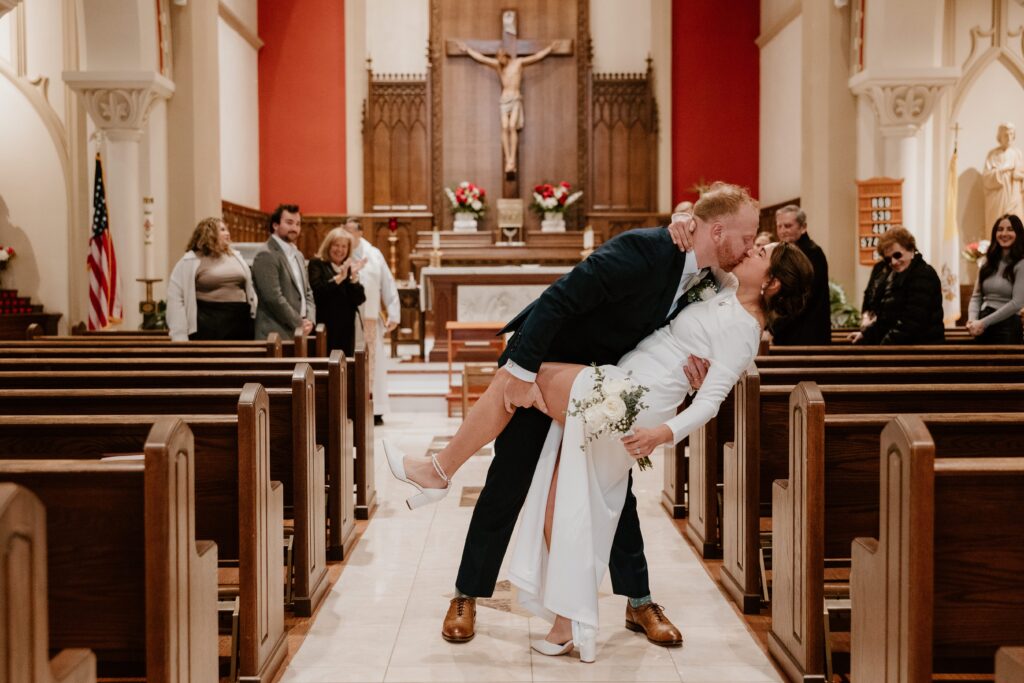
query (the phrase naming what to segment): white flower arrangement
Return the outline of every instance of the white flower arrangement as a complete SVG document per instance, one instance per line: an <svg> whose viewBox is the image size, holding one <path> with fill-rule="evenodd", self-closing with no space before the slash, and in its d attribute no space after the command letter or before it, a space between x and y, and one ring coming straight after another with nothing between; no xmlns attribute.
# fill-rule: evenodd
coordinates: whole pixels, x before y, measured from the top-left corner
<svg viewBox="0 0 1024 683"><path fill-rule="evenodd" d="M719 292L719 284L714 277L707 276L687 291L685 296L688 303L695 303L712 299Z"/></svg>
<svg viewBox="0 0 1024 683"><path fill-rule="evenodd" d="M649 391L648 387L636 383L630 378L607 378L598 366L594 365L594 381L593 388L587 396L581 399L573 399L571 408L565 413L571 417L578 417L583 420L587 443L608 432L626 434L631 430L639 413L648 406L640 399ZM652 466L649 456L637 460L641 472Z"/></svg>

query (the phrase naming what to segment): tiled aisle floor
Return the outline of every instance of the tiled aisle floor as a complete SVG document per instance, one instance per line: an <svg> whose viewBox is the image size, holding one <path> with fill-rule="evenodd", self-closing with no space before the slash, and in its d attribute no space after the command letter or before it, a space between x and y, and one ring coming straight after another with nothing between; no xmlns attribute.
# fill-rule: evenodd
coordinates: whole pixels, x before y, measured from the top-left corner
<svg viewBox="0 0 1024 683"><path fill-rule="evenodd" d="M781 680L737 613L728 604L658 503L661 481L660 458L655 458L655 469L634 478L655 599L665 605L669 617L683 630L685 644L672 650L649 644L644 637L623 628L625 600L612 594L607 578L601 597L602 622L596 664L581 664L576 655L549 658L530 651L529 641L547 633L548 623L529 617L516 606L506 584L501 584L493 599L478 606L477 637L468 644L448 644L440 636L440 627L452 590L472 507L459 506L461 495L451 495L440 504L410 513L402 501L412 490L391 478L381 451L377 450L376 474L380 506L282 678L282 683L328 683L386 681L669 681L733 683ZM459 421L428 414L389 415L386 427L376 429L378 438L391 438L409 452L424 452L434 436L453 433ZM456 476L454 493L482 484L490 457L475 456Z"/></svg>

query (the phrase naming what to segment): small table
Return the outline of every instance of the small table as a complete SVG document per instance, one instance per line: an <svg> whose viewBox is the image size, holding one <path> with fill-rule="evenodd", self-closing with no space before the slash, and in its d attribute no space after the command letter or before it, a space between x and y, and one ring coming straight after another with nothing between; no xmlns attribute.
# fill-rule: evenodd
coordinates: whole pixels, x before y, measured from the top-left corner
<svg viewBox="0 0 1024 683"><path fill-rule="evenodd" d="M449 417L454 403L461 403L462 397L462 387L456 387L453 382L453 362L459 351L468 347L473 347L492 351L495 361L505 349L505 338L497 335L504 327L506 323L498 321L471 322L450 320L446 323L449 390L448 397Z"/></svg>

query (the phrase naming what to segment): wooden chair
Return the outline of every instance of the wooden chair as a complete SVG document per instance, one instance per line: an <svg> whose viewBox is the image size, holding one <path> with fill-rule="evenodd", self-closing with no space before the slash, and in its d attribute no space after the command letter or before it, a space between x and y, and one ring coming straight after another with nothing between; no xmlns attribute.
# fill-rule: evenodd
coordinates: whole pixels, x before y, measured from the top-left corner
<svg viewBox="0 0 1024 683"><path fill-rule="evenodd" d="M492 356L495 362L505 349L505 339L498 334L505 326L505 322L490 322L448 321L446 325L447 339L447 352L449 389L448 398L448 417L453 416L453 407L462 403L462 392L459 386L454 385L453 363L460 353L473 349L477 360L485 360Z"/></svg>
<svg viewBox="0 0 1024 683"><path fill-rule="evenodd" d="M470 409L489 386L498 368L494 363L468 363L464 364L461 392L462 399L461 414L464 420Z"/></svg>

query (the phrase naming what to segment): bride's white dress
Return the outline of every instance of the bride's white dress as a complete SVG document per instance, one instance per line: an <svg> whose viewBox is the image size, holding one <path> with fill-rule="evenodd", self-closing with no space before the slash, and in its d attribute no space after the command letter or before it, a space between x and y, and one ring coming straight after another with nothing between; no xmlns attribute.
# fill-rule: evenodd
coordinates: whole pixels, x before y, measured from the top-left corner
<svg viewBox="0 0 1024 683"><path fill-rule="evenodd" d="M570 416L564 427L553 421L519 520L519 529L509 568L511 582L518 587L519 602L533 613L553 622L555 613L570 618L596 634L598 622L598 590L607 569L611 545L624 502L629 470L635 461L625 451L619 434L606 434L587 443L581 419ZM614 366L601 366L608 379L631 374L634 381L650 388L643 400L649 406L639 414L635 426L654 427L667 422L677 442L713 417L743 370L753 361L759 343L760 326L735 298L735 279L727 275L723 290L708 300L688 305L672 322L648 336ZM676 416L677 408L691 390L682 369L689 354L712 361L706 379L689 407ZM543 531L546 504L560 445L561 451L550 555L545 545ZM590 393L594 377L593 369L587 368L575 380L570 397L579 398Z"/></svg>

